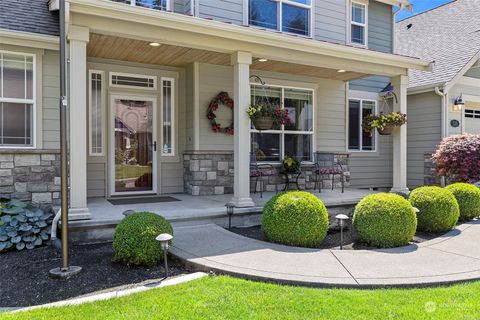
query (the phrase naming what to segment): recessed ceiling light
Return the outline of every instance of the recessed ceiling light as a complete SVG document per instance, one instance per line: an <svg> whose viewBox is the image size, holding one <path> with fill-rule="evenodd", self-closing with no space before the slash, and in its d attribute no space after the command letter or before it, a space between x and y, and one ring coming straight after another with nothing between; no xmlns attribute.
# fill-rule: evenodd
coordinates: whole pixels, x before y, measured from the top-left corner
<svg viewBox="0 0 480 320"><path fill-rule="evenodd" d="M265 58L259 58L258 61L261 62L266 62L269 60Z"/></svg>
<svg viewBox="0 0 480 320"><path fill-rule="evenodd" d="M148 44L151 46L154 47L158 47L162 44L156 42L152 42Z"/></svg>
<svg viewBox="0 0 480 320"><path fill-rule="evenodd" d="M338 73L344 73L347 71L345 70L342 69L338 70Z"/></svg>

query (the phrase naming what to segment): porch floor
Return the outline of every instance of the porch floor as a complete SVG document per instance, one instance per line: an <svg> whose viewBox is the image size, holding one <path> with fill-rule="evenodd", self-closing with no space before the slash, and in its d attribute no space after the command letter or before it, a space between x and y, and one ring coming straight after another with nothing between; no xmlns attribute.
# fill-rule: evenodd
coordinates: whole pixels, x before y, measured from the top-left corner
<svg viewBox="0 0 480 320"><path fill-rule="evenodd" d="M163 216L171 222L200 219L204 218L213 217L224 216L226 212L225 204L231 200L232 195L198 196L193 196L185 194L172 194L168 195L180 200L175 202L150 203L121 205L113 205L104 198L89 198L88 205L92 215L92 219L87 221L82 221L82 224L117 224L123 217L122 213L127 210L142 211L148 211L156 213ZM367 195L376 192L366 189L361 189L347 188L343 194L338 190L324 190L320 193L311 190L309 191L323 201L327 207L356 204ZM257 213L261 212L264 205L275 193L266 191L261 199L259 193L251 195L256 205L257 206L246 208L235 208L235 214L240 214ZM78 223L81 221L73 221L73 223Z"/></svg>

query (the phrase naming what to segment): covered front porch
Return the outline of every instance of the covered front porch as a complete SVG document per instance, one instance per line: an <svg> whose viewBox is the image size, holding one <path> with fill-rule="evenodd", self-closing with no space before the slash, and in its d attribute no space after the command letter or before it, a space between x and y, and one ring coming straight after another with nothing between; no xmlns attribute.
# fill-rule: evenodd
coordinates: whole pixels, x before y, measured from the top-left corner
<svg viewBox="0 0 480 320"><path fill-rule="evenodd" d="M274 87L281 88L281 98L285 97L286 88L305 89L311 93L312 120L311 124L307 164L312 160L315 152L346 153L347 149L346 106L348 99L348 81L374 75L391 78L397 97L392 109L406 113L407 69L412 68L427 70L429 63L412 58L278 34L252 28L247 28L170 13L122 5L109 1L84 1L70 0L71 17L68 36L70 49L71 125L71 189L70 198L72 218L97 220L121 219L121 213L128 209L157 211L168 218L179 214L192 217L224 211L225 202L230 202L245 212L258 210L267 196L260 200L251 194L250 155L252 136L250 121L245 111L252 101L251 74L259 75ZM182 194L182 192L196 194L187 187L185 164L194 155L230 155L231 161L220 161L232 186L212 185L213 194L206 198ZM362 166L374 157L381 159L381 168L370 167L372 171L388 170L389 180L371 187L393 187L394 191L406 191L406 130L404 126L395 131L391 140L384 140L393 147L385 148L386 159L379 153L362 158ZM233 136L215 134L205 116L207 103L220 91L229 91L233 100ZM141 129L144 134L135 146L129 141L123 144L131 148L144 149L146 158L135 158L142 166L142 175L132 179L127 173L117 176L117 159L126 157L118 151L117 132L134 136ZM184 201L159 205L137 204L133 207L111 206L106 199L120 197L173 194ZM139 105L148 112L143 116L151 120L148 130L130 124L128 119L117 116L116 112L138 109ZM92 90L100 92L95 102L102 119L94 124L99 127L92 141ZM343 194L337 189L318 196L330 194L339 201L352 201L359 191L352 188ZM196 180L218 181L218 174L211 170L202 171L200 162ZM280 136L279 159L285 154L285 132L271 132ZM166 105L174 106L172 115L165 111ZM123 191L135 188L143 188L140 193Z"/></svg>

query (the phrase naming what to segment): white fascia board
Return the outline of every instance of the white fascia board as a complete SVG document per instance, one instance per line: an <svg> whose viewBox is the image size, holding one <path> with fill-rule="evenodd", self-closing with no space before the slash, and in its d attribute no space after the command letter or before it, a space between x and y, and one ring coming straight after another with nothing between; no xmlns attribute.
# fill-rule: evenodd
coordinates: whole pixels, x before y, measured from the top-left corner
<svg viewBox="0 0 480 320"><path fill-rule="evenodd" d="M21 46L35 48L54 50L59 50L59 37L34 33L12 30L0 29L0 44L16 45Z"/></svg>
<svg viewBox="0 0 480 320"><path fill-rule="evenodd" d="M416 58L370 50L316 40L274 32L262 30L255 28L236 25L178 14L126 5L107 0L69 0L71 12L85 15L110 18L147 25L159 26L176 30L189 30L192 34L223 38L259 45L266 45L281 48L295 48L296 51L322 55L362 62L369 62L379 65L430 71L432 62ZM226 48L218 48L218 52L227 52Z"/></svg>

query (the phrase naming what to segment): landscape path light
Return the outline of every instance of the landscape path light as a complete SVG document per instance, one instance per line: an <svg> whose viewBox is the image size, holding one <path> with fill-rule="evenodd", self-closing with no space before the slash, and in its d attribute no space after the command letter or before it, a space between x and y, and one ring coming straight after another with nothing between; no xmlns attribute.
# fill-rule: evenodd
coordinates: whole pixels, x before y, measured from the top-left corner
<svg viewBox="0 0 480 320"><path fill-rule="evenodd" d="M340 249L343 250L343 230L347 220L348 222L349 218L347 215L343 214L339 214L335 217L337 221L337 222L340 227Z"/></svg>
<svg viewBox="0 0 480 320"><path fill-rule="evenodd" d="M173 238L173 236L167 233L159 234L156 238L156 240L160 242L160 245L162 250L164 254L164 260L165 274L165 278L168 278L169 274L168 273L168 262L167 258L170 242Z"/></svg>

